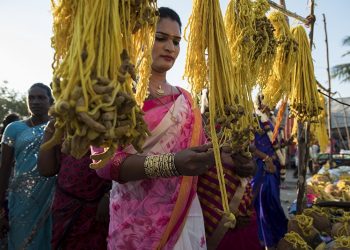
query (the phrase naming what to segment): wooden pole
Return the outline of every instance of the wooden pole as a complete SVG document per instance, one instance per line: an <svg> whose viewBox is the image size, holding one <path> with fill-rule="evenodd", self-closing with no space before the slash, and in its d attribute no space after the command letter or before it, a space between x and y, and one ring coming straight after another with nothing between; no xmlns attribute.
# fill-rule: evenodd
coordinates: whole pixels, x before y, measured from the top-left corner
<svg viewBox="0 0 350 250"><path fill-rule="evenodd" d="M328 120L329 142L330 146L329 161L330 166L332 166L332 155L333 151L332 134L332 128L331 109L331 79L329 63L329 57L328 38L326 20L325 14L324 13L323 16L325 35L326 51L327 69L328 81L329 85L328 92Z"/></svg>
<svg viewBox="0 0 350 250"><path fill-rule="evenodd" d="M305 127L302 122L298 122L298 157L299 161L298 172L298 179L297 202L297 213L301 214L305 206L306 175L309 158L309 144L310 126L310 122L305 122ZM314 27L314 22L311 22L310 29L309 37L310 41L310 51L312 51ZM311 0L310 9L310 16L313 17L314 13L315 1Z"/></svg>
<svg viewBox="0 0 350 250"><path fill-rule="evenodd" d="M313 43L314 27L314 22L311 22L310 25L310 31L309 35L310 43L310 50L312 50ZM315 1L311 0L310 7L310 16L313 17L314 17L314 16Z"/></svg>
<svg viewBox="0 0 350 250"><path fill-rule="evenodd" d="M306 24L309 22L306 18L302 17L299 15L286 9L285 6L285 2L284 0L280 0L280 5L270 0L268 0L268 2L272 8L279 10L282 13L287 16L293 17L294 18Z"/></svg>

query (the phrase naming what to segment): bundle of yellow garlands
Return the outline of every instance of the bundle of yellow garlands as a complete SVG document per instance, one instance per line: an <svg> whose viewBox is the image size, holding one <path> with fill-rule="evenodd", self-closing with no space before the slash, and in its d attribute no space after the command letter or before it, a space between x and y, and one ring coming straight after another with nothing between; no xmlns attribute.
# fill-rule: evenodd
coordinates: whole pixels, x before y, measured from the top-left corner
<svg viewBox="0 0 350 250"><path fill-rule="evenodd" d="M220 147L233 153L240 152L249 155L248 146L254 137L253 131L259 126L252 115L254 109L251 94L252 89L259 77L264 84L270 70L261 68L263 64L272 65L275 49L272 26L264 16L269 7L267 1L263 0L254 2L248 0L230 1L224 20L221 11L219 1L195 0L193 6L192 14L185 32L190 28L191 32L189 33L185 74L192 88L193 95L198 95L205 87L209 92L209 111L205 113L209 120L207 127L213 146L224 214L232 221L233 215L230 211L228 203L223 170L220 159ZM227 226L234 226L233 223Z"/></svg>
<svg viewBox="0 0 350 250"><path fill-rule="evenodd" d="M342 209L336 208L322 208L315 206L305 209L302 214L296 216L290 219L288 226L288 233L279 242L277 248L279 250L294 249L306 249L304 250L313 249L350 249L350 214ZM333 240L326 244L322 239L321 235L325 238L329 237Z"/></svg>
<svg viewBox="0 0 350 250"><path fill-rule="evenodd" d="M286 101L292 89L291 74L296 61L297 54L298 48L298 44L290 32L288 24L285 17L282 13L276 11L271 13L268 17L272 24L276 32L274 32L277 42L277 50L272 69L272 71L268 77L267 84L263 87L262 91L264 98L264 103L271 108L275 107L277 103L281 100Z"/></svg>
<svg viewBox="0 0 350 250"><path fill-rule="evenodd" d="M290 107L291 114L300 122L309 121L314 122L318 122L318 118L322 110L322 104L321 104L317 89L317 85L314 73L314 69L309 41L305 29L300 25L291 29L291 33L298 44L298 51L295 64L292 69L291 76L292 89L289 97Z"/></svg>
<svg viewBox="0 0 350 250"><path fill-rule="evenodd" d="M131 144L140 151L144 141L149 132L142 118L142 112L136 103L132 87L134 82L138 81L136 98L139 105L143 103L147 90L147 85L150 73L151 52L154 34L157 17L157 10L156 1L110 0L105 1L99 0L52 0L54 24L52 42L52 46L55 50L53 67L54 75L52 86L56 102L51 111L55 119L55 133L53 138L41 147L48 148L63 141L62 150L78 159L87 153L90 145L105 147L105 152L93 158L98 162L90 167L97 168L103 165L115 151L116 147Z"/></svg>
<svg viewBox="0 0 350 250"><path fill-rule="evenodd" d="M326 118L327 117L325 104L325 100L324 96L320 93L318 93L318 95L320 102L321 107L320 110L321 110L319 115L317 119L319 123L312 123L310 128L310 132L313 138L318 141L320 148L321 153L322 152L326 152L325 151L328 145L329 141L327 129Z"/></svg>

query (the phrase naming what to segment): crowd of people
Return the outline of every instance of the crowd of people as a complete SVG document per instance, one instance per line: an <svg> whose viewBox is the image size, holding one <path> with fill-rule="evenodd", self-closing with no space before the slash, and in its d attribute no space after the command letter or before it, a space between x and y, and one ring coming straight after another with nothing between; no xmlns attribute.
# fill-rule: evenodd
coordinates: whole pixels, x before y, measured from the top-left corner
<svg viewBox="0 0 350 250"><path fill-rule="evenodd" d="M168 8L160 7L152 56L152 72L149 82L149 96L143 105L144 118L151 133L144 144L143 153L139 153L131 146L118 149L105 167L96 171L89 168L91 161L89 153L79 160L62 153L60 144L48 150L40 150L40 145L50 139L55 130L54 121L47 112L54 101L49 87L41 83L32 84L28 92L28 108L31 115L27 118L12 117L11 123L4 122L1 144L0 189L0 243L11 249L185 249L274 249L287 230L287 219L281 206L279 190L281 175L285 163L276 149L276 141L272 141L268 134L274 127L274 120L263 114L271 113L260 100L257 113L263 133L257 133L251 147L253 159L240 154L232 155L228 152L221 151L230 208L236 217L236 225L233 229L225 226L226 219L222 212L221 197L213 152L203 129L201 113L188 91L167 82L167 73L172 67L180 51L181 21L177 13ZM91 154L97 154L104 149L92 147Z"/></svg>

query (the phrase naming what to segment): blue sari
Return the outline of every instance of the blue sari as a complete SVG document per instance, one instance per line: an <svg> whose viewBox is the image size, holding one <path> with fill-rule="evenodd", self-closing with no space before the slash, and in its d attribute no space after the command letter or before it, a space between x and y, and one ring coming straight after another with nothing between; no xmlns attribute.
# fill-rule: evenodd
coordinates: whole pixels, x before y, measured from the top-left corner
<svg viewBox="0 0 350 250"><path fill-rule="evenodd" d="M265 163L260 158L256 157L257 172L253 180L253 193L255 197L254 202L255 209L257 214L259 239L264 246L271 247L276 246L280 239L283 238L287 230L288 221L284 213L284 211L281 205L280 196L280 170L281 166L273 148L273 146L266 132L263 134L255 133L255 145L258 150L270 156L276 158L273 162L276 167L276 173L267 173L264 169ZM261 127L265 132L267 128L263 126L269 126L272 131L274 130L273 124L269 121L266 125L259 121Z"/></svg>
<svg viewBox="0 0 350 250"><path fill-rule="evenodd" d="M9 219L10 229L8 233L8 249L28 249L43 250L51 249L50 245L52 228L51 225L51 206L55 183L55 178L51 178L41 177L37 168L37 162L38 154L44 131L45 123L34 127L30 127L23 121L18 121L10 124L5 130L2 142L14 149L14 153L15 163L13 175L9 185L8 205L9 211Z"/></svg>

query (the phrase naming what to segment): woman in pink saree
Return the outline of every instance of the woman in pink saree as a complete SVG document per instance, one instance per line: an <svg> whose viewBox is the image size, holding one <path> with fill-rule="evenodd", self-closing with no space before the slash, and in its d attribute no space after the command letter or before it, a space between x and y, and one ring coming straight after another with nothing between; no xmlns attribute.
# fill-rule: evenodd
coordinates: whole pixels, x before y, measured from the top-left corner
<svg viewBox="0 0 350 250"><path fill-rule="evenodd" d="M150 97L145 101L143 109L145 113L144 118L152 135L146 140L142 154L138 154L132 146L119 150L105 167L98 171L99 176L113 180L113 185L110 197L110 221L108 241L108 249L206 249L204 224L202 212L196 192L197 182L197 176L205 172L209 167L214 165L214 156L208 145L198 146L203 144L204 139L201 116L191 97L185 90L170 85L166 79L166 73L173 65L179 53L179 45L181 38L181 23L177 14L169 8L159 8L160 19L157 25L155 41L152 53L152 74L149 85ZM157 175L150 174L147 169L148 160L153 159L162 160L163 158L172 160L170 164L174 176L164 176L160 170ZM92 153L98 153L101 149L93 148Z"/></svg>

